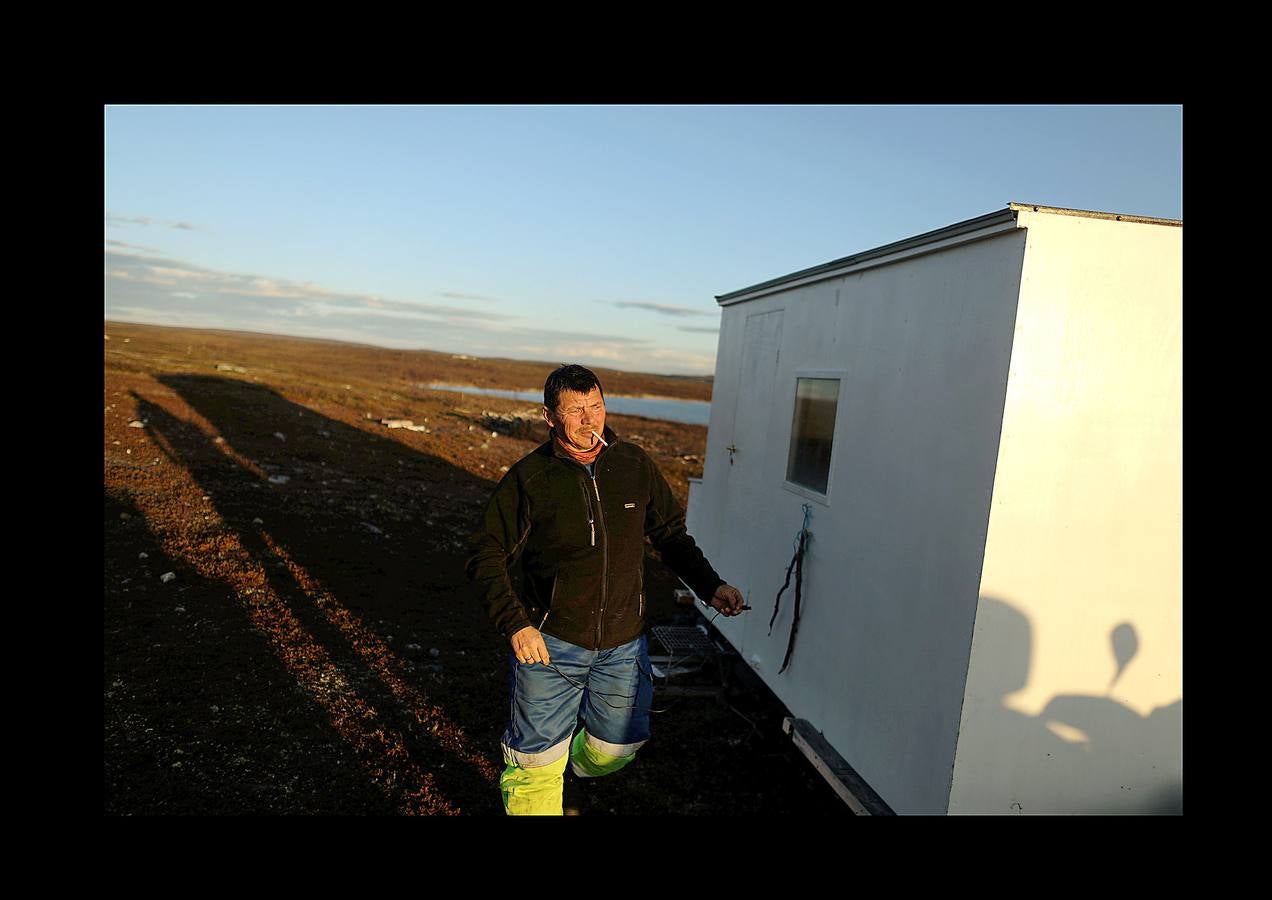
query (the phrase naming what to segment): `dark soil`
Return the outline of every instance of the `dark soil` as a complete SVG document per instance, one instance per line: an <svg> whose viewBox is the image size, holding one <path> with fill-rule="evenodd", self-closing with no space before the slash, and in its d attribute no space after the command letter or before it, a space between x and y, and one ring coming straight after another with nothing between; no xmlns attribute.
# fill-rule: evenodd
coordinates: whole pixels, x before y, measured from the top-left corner
<svg viewBox="0 0 1272 900"><path fill-rule="evenodd" d="M547 436L537 425L508 426L508 416L532 404L419 388L433 380L522 389L540 387L552 364L466 359L332 342L106 322L104 391L104 809L107 814L503 814L497 785L506 702L507 644L491 627L462 575L468 539L498 476ZM627 770L589 786L588 814L849 814L780 728L785 709L747 669L725 655L682 683L722 687L715 697L657 696L653 738ZM611 414L607 423L654 455L683 504L689 477L701 474L706 428ZM710 380L598 372L608 392L709 399ZM699 622L697 613L672 601L677 582L650 550L646 579L654 624ZM429 433L385 427L382 418L405 418L428 426Z"/></svg>

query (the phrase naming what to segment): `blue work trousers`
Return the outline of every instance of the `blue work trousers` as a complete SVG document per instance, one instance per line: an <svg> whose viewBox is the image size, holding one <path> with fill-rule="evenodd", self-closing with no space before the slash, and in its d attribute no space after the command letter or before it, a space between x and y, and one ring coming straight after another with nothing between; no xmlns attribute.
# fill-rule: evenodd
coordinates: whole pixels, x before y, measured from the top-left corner
<svg viewBox="0 0 1272 900"><path fill-rule="evenodd" d="M650 737L650 709L654 692L645 635L617 647L600 650L590 650L543 633L551 664L520 663L510 651L510 704L509 723L501 743L506 764L528 768L548 765L569 752L570 743L578 718L582 717L588 741L594 748L615 758L631 755Z"/></svg>

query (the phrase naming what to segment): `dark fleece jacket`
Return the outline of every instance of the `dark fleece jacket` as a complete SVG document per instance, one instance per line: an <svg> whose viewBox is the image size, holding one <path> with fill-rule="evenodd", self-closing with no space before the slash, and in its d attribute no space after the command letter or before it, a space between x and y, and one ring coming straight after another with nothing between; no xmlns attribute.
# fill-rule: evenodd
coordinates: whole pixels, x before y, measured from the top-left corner
<svg viewBox="0 0 1272 900"><path fill-rule="evenodd" d="M685 529L684 513L654 461L637 445L622 441L606 426L604 436L609 445L596 459L593 475L548 441L515 464L498 484L486 510L483 527L473 538L475 550L465 567L469 578L476 586L494 625L506 638L528 625L580 646L601 650L625 643L642 634L646 606L643 591L644 537L648 537L667 564L701 598L708 601L722 581ZM511 571L519 559L524 575L521 594L514 588Z"/></svg>

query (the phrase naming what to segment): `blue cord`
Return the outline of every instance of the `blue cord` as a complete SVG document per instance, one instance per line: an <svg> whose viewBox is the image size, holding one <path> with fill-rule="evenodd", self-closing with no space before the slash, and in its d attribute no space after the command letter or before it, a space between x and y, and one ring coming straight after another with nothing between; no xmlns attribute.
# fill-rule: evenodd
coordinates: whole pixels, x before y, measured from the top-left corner
<svg viewBox="0 0 1272 900"><path fill-rule="evenodd" d="M806 503L801 505L804 515L803 523L800 530L797 532L792 545L793 552L797 552L799 548L799 541L801 534L807 533L812 510L811 505Z"/></svg>

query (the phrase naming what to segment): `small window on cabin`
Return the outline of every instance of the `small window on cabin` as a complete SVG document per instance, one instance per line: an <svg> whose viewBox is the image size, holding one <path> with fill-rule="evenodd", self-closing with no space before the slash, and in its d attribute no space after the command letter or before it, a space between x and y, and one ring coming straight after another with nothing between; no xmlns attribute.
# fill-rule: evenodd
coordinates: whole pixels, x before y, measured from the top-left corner
<svg viewBox="0 0 1272 900"><path fill-rule="evenodd" d="M840 379L824 378L797 378L794 415L786 478L790 482L825 495L827 490Z"/></svg>

